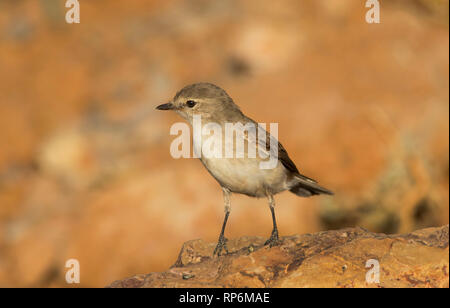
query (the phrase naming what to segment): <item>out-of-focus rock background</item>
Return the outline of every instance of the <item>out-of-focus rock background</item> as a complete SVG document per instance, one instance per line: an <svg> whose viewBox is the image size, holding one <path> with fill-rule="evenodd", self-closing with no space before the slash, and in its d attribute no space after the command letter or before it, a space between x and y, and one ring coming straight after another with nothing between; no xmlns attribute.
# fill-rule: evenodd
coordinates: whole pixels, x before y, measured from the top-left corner
<svg viewBox="0 0 450 308"><path fill-rule="evenodd" d="M447 224L449 219L449 65L448 0L381 1L381 24L366 24L364 1L263 1L259 0L239 1L174 0L166 1L81 1L81 24L65 24L65 0L1 0L0 5L0 286L68 286L64 281L66 259L75 258L81 262L81 286L103 286L117 279L139 273L160 271L173 264L182 242L199 237L209 242L217 239L223 217L222 196L218 185L196 159L173 160L169 154L171 124L181 119L174 115L155 111L154 107L172 97L179 88L191 82L208 81L224 87L246 113L259 122L278 122L280 139L301 171L335 191L337 196L302 199L286 192L276 197L280 234L285 235L360 225L374 232L407 232L419 228ZM247 235L268 236L272 228L266 201L235 195L232 199L233 209L227 230L229 238Z"/></svg>

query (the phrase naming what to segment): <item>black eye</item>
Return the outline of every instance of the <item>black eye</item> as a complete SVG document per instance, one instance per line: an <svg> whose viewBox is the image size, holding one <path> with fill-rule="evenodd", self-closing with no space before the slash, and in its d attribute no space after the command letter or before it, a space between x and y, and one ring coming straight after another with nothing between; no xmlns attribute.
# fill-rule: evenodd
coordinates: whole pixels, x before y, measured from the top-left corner
<svg viewBox="0 0 450 308"><path fill-rule="evenodd" d="M196 102L192 100L188 100L186 103L186 105L190 108L194 107L196 104Z"/></svg>

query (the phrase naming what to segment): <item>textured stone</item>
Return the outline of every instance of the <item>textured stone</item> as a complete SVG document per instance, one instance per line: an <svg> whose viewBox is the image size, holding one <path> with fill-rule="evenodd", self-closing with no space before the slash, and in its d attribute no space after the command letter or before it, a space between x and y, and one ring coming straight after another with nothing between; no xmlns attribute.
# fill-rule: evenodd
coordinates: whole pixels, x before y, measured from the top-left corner
<svg viewBox="0 0 450 308"><path fill-rule="evenodd" d="M183 246L176 262L168 271L137 276L113 282L110 287L266 287L442 287L449 287L449 258L448 239L449 225L439 228L423 229L409 234L391 235L372 233L360 228L347 229L283 237L281 245L271 248L263 246L263 239L259 237L246 237L230 240L228 245L230 253L219 257L211 257L215 245L201 240L187 241ZM366 276L371 267L366 265L368 260L376 260L379 264L379 283L367 281Z"/></svg>

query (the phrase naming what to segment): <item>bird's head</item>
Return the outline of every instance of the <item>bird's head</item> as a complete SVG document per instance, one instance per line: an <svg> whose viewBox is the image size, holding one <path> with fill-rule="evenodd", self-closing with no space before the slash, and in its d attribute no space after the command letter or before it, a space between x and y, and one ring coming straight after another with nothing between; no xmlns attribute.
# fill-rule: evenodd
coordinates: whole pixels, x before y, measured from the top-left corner
<svg viewBox="0 0 450 308"><path fill-rule="evenodd" d="M227 120L227 117L231 117L237 113L241 114L241 113L238 107L224 90L214 84L208 83L194 83L196 84L189 85L178 91L174 98L168 103L157 106L156 109L161 110L174 110L185 119L191 123L194 115L200 115L202 118L210 120Z"/></svg>

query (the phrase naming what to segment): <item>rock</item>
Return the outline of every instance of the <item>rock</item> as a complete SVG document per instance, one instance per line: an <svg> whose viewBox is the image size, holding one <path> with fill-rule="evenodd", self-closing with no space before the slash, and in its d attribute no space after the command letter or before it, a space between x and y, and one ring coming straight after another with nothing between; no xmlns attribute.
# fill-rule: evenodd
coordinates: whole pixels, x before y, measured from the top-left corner
<svg viewBox="0 0 450 308"><path fill-rule="evenodd" d="M184 244L174 265L165 272L140 275L113 282L109 287L251 287L449 287L449 225L441 227L424 229L407 234L389 235L373 233L361 228L352 228L301 235L282 237L282 245L271 248L263 246L264 239L260 237L243 237L229 241L228 246L230 253L219 257L211 257L215 244L197 240L188 241ZM379 265L379 282L366 281L366 277L375 278L369 274L377 269L374 263Z"/></svg>

